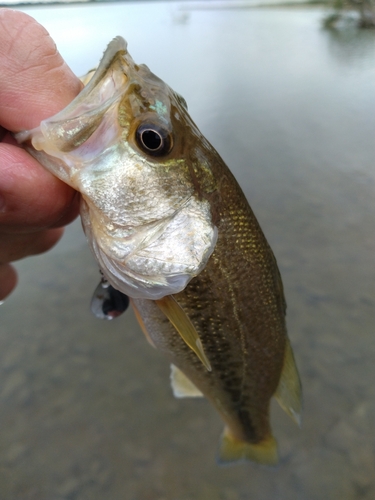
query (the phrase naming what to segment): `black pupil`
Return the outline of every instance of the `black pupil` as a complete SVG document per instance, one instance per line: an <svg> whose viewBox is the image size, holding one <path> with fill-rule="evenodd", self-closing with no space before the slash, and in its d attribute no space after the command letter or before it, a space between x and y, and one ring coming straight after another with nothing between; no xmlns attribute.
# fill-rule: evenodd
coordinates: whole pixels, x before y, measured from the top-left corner
<svg viewBox="0 0 375 500"><path fill-rule="evenodd" d="M144 146L150 150L155 151L159 149L162 145L162 138L160 134L153 130L149 129L143 131L141 136Z"/></svg>

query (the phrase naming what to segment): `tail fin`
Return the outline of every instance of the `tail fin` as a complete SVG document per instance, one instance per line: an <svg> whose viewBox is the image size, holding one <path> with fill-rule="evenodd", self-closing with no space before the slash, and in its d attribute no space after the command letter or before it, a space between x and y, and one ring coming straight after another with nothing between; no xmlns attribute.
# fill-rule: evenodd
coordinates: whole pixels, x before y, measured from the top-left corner
<svg viewBox="0 0 375 500"><path fill-rule="evenodd" d="M219 454L218 463L225 464L243 461L252 461L266 465L276 465L278 461L278 454L276 441L272 435L258 443L250 443L238 440L231 434L230 430L226 427L223 434Z"/></svg>

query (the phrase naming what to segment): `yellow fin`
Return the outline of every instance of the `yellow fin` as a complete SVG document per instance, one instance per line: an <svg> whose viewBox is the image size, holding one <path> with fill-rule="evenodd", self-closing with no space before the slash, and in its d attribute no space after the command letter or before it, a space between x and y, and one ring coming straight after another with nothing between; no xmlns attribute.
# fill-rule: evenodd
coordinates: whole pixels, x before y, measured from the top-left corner
<svg viewBox="0 0 375 500"><path fill-rule="evenodd" d="M203 347L196 330L189 318L173 297L170 295L161 299L155 300L155 302L161 310L167 317L176 329L184 341L196 354L208 371L211 371L211 366L204 352Z"/></svg>
<svg viewBox="0 0 375 500"><path fill-rule="evenodd" d="M278 461L278 454L276 441L272 435L258 443L250 443L238 440L231 433L227 426L223 434L219 454L219 463L225 464L230 463L244 461L252 461L266 465L275 465Z"/></svg>
<svg viewBox="0 0 375 500"><path fill-rule="evenodd" d="M289 339L287 339L283 368L279 384L274 395L275 398L283 410L301 427L302 397L302 391L301 384Z"/></svg>
<svg viewBox="0 0 375 500"><path fill-rule="evenodd" d="M190 380L180 369L178 369L175 365L171 364L171 384L174 396L177 398L196 397L203 397L202 393Z"/></svg>

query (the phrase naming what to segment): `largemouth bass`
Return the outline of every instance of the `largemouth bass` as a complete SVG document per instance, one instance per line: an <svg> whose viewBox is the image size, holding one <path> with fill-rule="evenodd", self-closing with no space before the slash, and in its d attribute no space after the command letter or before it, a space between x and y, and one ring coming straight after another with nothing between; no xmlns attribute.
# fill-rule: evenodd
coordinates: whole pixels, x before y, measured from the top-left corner
<svg viewBox="0 0 375 500"><path fill-rule="evenodd" d="M164 353L172 364L172 388L177 397L204 395L215 407L226 424L218 455L222 462L252 460L266 464L274 464L278 461L277 445L270 428L269 417L270 400L273 395L289 415L299 424L301 409L301 387L285 325L285 303L282 284L275 258L241 189L222 159L200 132L190 117L184 99L150 71L146 66L134 64L123 38L117 37L109 45L97 69L86 79L87 85L68 107L33 130L19 133L17 138L48 170L81 193L81 216L84 230L104 276L111 286L129 296L141 326L151 344Z"/></svg>

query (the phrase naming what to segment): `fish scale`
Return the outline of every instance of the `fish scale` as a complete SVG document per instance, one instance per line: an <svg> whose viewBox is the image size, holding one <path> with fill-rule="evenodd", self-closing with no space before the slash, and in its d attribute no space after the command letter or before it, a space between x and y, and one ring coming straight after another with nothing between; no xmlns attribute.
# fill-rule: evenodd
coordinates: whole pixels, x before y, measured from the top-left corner
<svg viewBox="0 0 375 500"><path fill-rule="evenodd" d="M118 36L109 45L96 71L83 80L87 85L65 110L46 120L36 129L17 134L17 139L48 170L82 194L81 216L84 229L103 276L93 301L93 308L100 317L115 318L126 308L128 296L147 339L168 358L172 365L172 387L176 397L191 397L203 394L219 412L225 424L219 454L220 462L250 460L273 465L278 459L277 446L269 425L270 400L273 395L286 412L299 424L301 409L301 387L286 329L283 287L275 258L249 205L235 178L213 147L202 135L188 114L185 100L143 65L136 65L128 53L126 42Z"/></svg>
<svg viewBox="0 0 375 500"><path fill-rule="evenodd" d="M215 250L204 271L190 282L186 289L175 297L193 322L213 368L211 381L207 376L202 366L193 362L189 351L184 355L175 356L176 345L165 347L165 339L174 334L168 331L170 324L163 322L165 330L161 333L162 327L147 326L155 345L165 351L170 358L214 404L227 421L228 408L223 409L221 392L225 392L229 408L231 429L236 428L236 439L245 439L255 443L265 441L271 434L268 421L269 401L278 384L284 358L284 343L286 336L286 328L283 319L283 297L275 294L273 285L278 276L276 263L259 227L239 187L230 189L222 182L219 231L219 237ZM212 169L223 169L220 158L212 162ZM255 273L248 265L256 266L259 270L268 269L267 273ZM236 209L233 208L232 195L236 196ZM186 351L186 344L180 343L179 349ZM163 347L159 343L159 336L163 336ZM142 304L137 307L142 313Z"/></svg>

